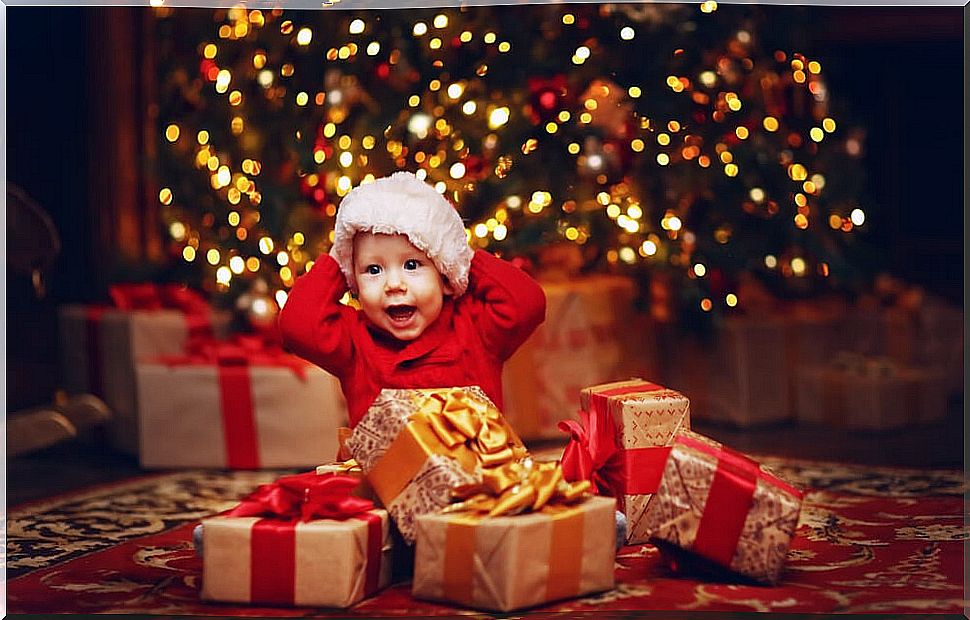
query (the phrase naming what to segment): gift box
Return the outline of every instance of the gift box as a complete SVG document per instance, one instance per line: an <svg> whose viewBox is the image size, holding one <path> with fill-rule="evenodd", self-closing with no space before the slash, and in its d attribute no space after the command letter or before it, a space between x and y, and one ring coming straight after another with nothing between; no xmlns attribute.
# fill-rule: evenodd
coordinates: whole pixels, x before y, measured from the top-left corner
<svg viewBox="0 0 970 620"><path fill-rule="evenodd" d="M320 480L307 480L307 474L284 477L272 485L266 485L228 514L203 520L201 552L203 558L202 599L240 603L326 607L348 607L386 586L390 579L391 542L387 512L358 497L349 496L349 488L357 483L352 477L319 476L312 472L308 476Z"/></svg>
<svg viewBox="0 0 970 620"><path fill-rule="evenodd" d="M346 405L337 379L324 371L277 348L268 347L255 340L237 338L235 343L200 343L189 354L156 358L137 362L137 383L141 465L148 468L203 467L238 469L312 466L334 459L338 449L336 429L347 423Z"/></svg>
<svg viewBox="0 0 970 620"><path fill-rule="evenodd" d="M679 429L690 429L690 401L680 393L640 379L590 386L580 392L582 422L565 421L560 428L572 436L563 453L562 466L566 481L590 480L599 494L617 498L618 507L627 517L627 544L645 543L649 534L644 521L645 511L658 486L671 443Z"/></svg>
<svg viewBox="0 0 970 620"><path fill-rule="evenodd" d="M638 326L646 317L634 313L635 284L630 278L601 275L577 278L567 281L540 281L546 296L546 320L506 362L503 369L504 414L524 440L558 437L557 425L561 420L577 419L579 391L582 387L604 382L619 376L632 376L651 371L655 363L649 354L657 349L648 340L654 331Z"/></svg>
<svg viewBox="0 0 970 620"><path fill-rule="evenodd" d="M795 368L800 364L818 363L830 358L840 345L840 321L845 309L831 305L791 304L781 313L730 316L725 318L711 340L703 342L696 338L669 330L660 338L665 342L663 349L670 354L665 379L671 385L689 395L695 406L695 416L744 427L782 422L794 418Z"/></svg>
<svg viewBox="0 0 970 620"><path fill-rule="evenodd" d="M614 525L615 499L593 496L575 505L551 505L536 513L491 517L478 514L425 514L416 518L417 536L412 594L417 598L457 603L465 606L502 612L529 607L552 601L611 589L614 585Z"/></svg>
<svg viewBox="0 0 970 620"><path fill-rule="evenodd" d="M649 503L644 520L652 540L660 545L669 544L751 579L765 583L776 583L783 570L786 554L797 525L802 499L800 491L748 457L732 450L713 440L690 431L680 431L672 444L657 492Z"/></svg>
<svg viewBox="0 0 970 620"><path fill-rule="evenodd" d="M945 374L938 368L917 368L885 358L842 353L830 364L801 366L797 370L796 417L801 422L842 428L875 430L938 422L946 416L948 405Z"/></svg>
<svg viewBox="0 0 970 620"><path fill-rule="evenodd" d="M355 427L345 445L361 467L383 506L387 508L407 543L414 542L416 516L437 511L451 502L451 488L481 483L482 468L513 460L526 454L520 439L481 389L477 387L439 389L384 389Z"/></svg>
<svg viewBox="0 0 970 620"><path fill-rule="evenodd" d="M59 310L60 352L64 389L69 393L92 393L102 398L111 409L113 414L107 425L108 440L113 447L130 454L138 454L137 400L135 362L140 358L183 353L190 338L212 336L222 337L227 333L231 318L229 313L212 311L199 293L176 285L145 284L113 285L110 290L114 306L64 304Z"/></svg>

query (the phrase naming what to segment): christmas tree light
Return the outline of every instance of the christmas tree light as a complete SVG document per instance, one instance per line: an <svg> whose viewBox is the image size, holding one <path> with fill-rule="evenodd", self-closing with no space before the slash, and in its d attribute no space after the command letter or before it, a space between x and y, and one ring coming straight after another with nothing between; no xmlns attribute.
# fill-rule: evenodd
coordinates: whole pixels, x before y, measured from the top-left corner
<svg viewBox="0 0 970 620"><path fill-rule="evenodd" d="M525 256L542 270L546 249L562 244L574 250L580 271L628 271L644 280L667 273L683 308L703 313L744 307L737 285L741 273L756 273L780 290L813 291L828 284L844 286L851 267L844 254L868 215L861 204L861 134L836 120L819 59L765 37L765 15L758 7L705 4L648 4L475 7L437 10L327 11L155 9L160 54L159 139L165 143L158 160L159 195L174 256L195 266L209 288L238 295L255 279L268 283L281 305L290 286L328 246L337 203L353 187L400 169L413 170L454 203L466 221L470 243L507 256Z"/></svg>

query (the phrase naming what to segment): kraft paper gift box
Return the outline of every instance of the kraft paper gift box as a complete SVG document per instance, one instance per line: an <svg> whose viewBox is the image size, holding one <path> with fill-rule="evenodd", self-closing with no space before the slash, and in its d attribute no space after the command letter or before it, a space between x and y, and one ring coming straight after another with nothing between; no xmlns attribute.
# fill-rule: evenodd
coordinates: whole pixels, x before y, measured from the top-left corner
<svg viewBox="0 0 970 620"><path fill-rule="evenodd" d="M273 515L271 510L243 510L241 514L265 512L268 516L232 516L232 513L203 520L201 526L203 568L201 598L214 601L292 606L349 607L389 584L392 546L387 511L373 508L367 500L356 497L351 500L333 501L320 512L330 518L317 517L315 512L304 519L300 514L302 499L295 496L288 506L295 514ZM324 478L310 471L310 476ZM342 494L347 494L345 482Z"/></svg>
<svg viewBox="0 0 970 620"><path fill-rule="evenodd" d="M644 521L653 541L659 546L671 545L731 571L763 583L776 583L783 571L787 551L796 528L802 501L802 492L776 476L763 466L709 438L689 431L680 431L672 444L657 492L649 503Z"/></svg>
<svg viewBox="0 0 970 620"><path fill-rule="evenodd" d="M324 371L280 350L271 348L250 350L227 343L212 343L205 352L147 360L137 363L141 465L147 468L207 467L212 468L245 469L285 467L308 467L334 459L338 451L336 429L347 423L346 407L337 379Z"/></svg>
<svg viewBox="0 0 970 620"><path fill-rule="evenodd" d="M484 392L476 386L457 388L433 389L384 389L347 438L346 447L360 466L383 506L388 510L404 539L410 544L414 542L415 519L418 515L437 511L452 502L451 488L480 483L483 468L526 455L526 451L519 438Z"/></svg>
<svg viewBox="0 0 970 620"><path fill-rule="evenodd" d="M614 587L615 531L615 499L592 496L579 504L568 506L548 506L541 512L508 516L491 517L474 514L424 514L416 519L417 536L412 594L416 598L457 603L469 607L503 612L530 607L555 600L608 590Z"/></svg>
<svg viewBox="0 0 970 620"><path fill-rule="evenodd" d="M229 313L212 311L199 293L177 286L145 283L136 285L117 285L110 287L114 306L69 304L59 308L60 361L65 390L70 393L91 393L102 398L113 413L107 425L108 439L112 447L134 456L138 450L138 426L135 363L140 358L183 353L190 338L210 335L223 336L227 333L231 318Z"/></svg>
<svg viewBox="0 0 970 620"><path fill-rule="evenodd" d="M843 353L829 364L804 366L799 367L796 384L796 415L800 422L843 428L876 430L937 422L946 416L948 406L945 374L938 368L917 368L885 358Z"/></svg>
<svg viewBox="0 0 970 620"><path fill-rule="evenodd" d="M569 421L562 423L561 430L571 433L571 440L563 452L562 465L566 481L591 480L599 494L617 498L618 508L625 514L628 524L626 542L631 545L646 542L649 534L644 521L645 511L658 485L671 443L679 429L690 429L690 401L680 393L641 379L633 379L588 387L581 391L582 423Z"/></svg>
<svg viewBox="0 0 970 620"><path fill-rule="evenodd" d="M577 419L579 389L623 376L632 376L646 372L654 363L649 354L657 348L646 342L652 332L638 324L647 318L634 312L635 284L631 279L619 276L597 275L558 282L540 281L546 296L546 319L503 366L503 382L504 414L522 438L527 440L559 437L557 426L561 420Z"/></svg>

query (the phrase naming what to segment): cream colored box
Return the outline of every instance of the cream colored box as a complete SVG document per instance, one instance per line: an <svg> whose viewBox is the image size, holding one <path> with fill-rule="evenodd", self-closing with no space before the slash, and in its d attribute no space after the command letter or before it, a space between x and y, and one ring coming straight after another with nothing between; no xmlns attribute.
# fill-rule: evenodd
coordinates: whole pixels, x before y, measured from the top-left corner
<svg viewBox="0 0 970 620"><path fill-rule="evenodd" d="M139 443L135 366L138 359L184 353L189 336L189 328L184 312L169 309L124 311L111 308L70 304L61 307L59 311L61 370L64 389L71 393L97 393L111 409L113 415L107 425L109 441L113 447L129 454L137 454ZM219 338L227 333L231 317L227 312L212 312L211 317L213 332Z"/></svg>
<svg viewBox="0 0 970 620"><path fill-rule="evenodd" d="M236 448L231 438L240 429L227 427L218 366L214 364L167 364L156 360L137 364L141 466L148 468L208 467L215 468L235 468L233 453ZM250 412L243 412L254 431L256 447L255 461L238 468L310 467L334 459L338 450L336 429L347 424L346 405L337 379L321 369L305 364L304 377L288 367L252 365L248 367Z"/></svg>
<svg viewBox="0 0 970 620"><path fill-rule="evenodd" d="M254 526L260 521L269 521L255 517L215 517L202 521L203 579L201 595L203 599L228 602L330 607L348 607L373 594L365 590L368 565L368 523L356 517L343 520L322 519L292 524L294 531L293 549L278 549L278 553L292 555L293 583L288 585L291 600L261 600L259 584L253 585L253 563L260 560L253 557ZM390 582L391 568L390 555L392 551L388 515L383 509L375 509L368 512L378 516L381 522L380 561L378 588L384 587Z"/></svg>

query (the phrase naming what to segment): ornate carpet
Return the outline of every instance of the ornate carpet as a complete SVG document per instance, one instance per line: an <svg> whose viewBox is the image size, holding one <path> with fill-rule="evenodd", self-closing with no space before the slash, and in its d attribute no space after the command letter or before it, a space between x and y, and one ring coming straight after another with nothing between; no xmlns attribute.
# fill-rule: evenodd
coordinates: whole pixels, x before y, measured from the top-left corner
<svg viewBox="0 0 970 620"><path fill-rule="evenodd" d="M790 548L786 572L778 586L770 587L673 575L652 544L622 547L615 562L617 587L607 593L549 604L530 612L598 612L611 615L621 610L638 610L812 613L961 613L970 603L964 597L964 544L968 539L964 494L969 489L961 471L908 470L759 458L807 491L796 536ZM317 616L490 615L411 599L408 583L397 584L348 610L290 609L204 603L198 597L202 564L192 546L192 530L199 519L231 507L241 495L285 472L209 472L189 471L150 476L9 509L7 525L7 613L107 613L226 616Z"/></svg>

